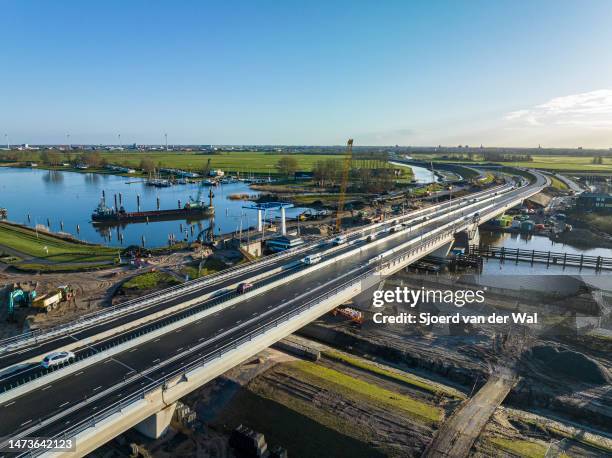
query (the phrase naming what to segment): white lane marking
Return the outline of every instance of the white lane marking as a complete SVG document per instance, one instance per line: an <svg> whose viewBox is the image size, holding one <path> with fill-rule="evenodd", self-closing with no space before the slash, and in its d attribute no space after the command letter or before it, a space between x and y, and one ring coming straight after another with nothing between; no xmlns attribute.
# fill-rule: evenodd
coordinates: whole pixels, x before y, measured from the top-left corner
<svg viewBox="0 0 612 458"><path fill-rule="evenodd" d="M69 404L70 402L68 401L64 403L59 406L60 408L65 406Z"/></svg>
<svg viewBox="0 0 612 458"><path fill-rule="evenodd" d="M242 321L243 320L240 320L236 321L236 324L240 324Z"/></svg>
<svg viewBox="0 0 612 458"><path fill-rule="evenodd" d="M101 388L101 386L97 386L97 387L92 390L95 391L96 391Z"/></svg>
<svg viewBox="0 0 612 458"><path fill-rule="evenodd" d="M112 359L109 359L105 361L104 360L103 364L106 364L112 361Z"/></svg>
<svg viewBox="0 0 612 458"><path fill-rule="evenodd" d="M184 347L181 347L175 351L180 352L182 350L183 350Z"/></svg>
<svg viewBox="0 0 612 458"><path fill-rule="evenodd" d="M133 352L139 349L137 348L139 347L137 347L132 349L128 352Z"/></svg>
<svg viewBox="0 0 612 458"><path fill-rule="evenodd" d="M52 385L47 385L46 387L42 388L42 391L44 391L52 387Z"/></svg>
<svg viewBox="0 0 612 458"><path fill-rule="evenodd" d="M16 401L13 401L9 403L4 405L4 407L8 407L16 403L14 402Z"/></svg>
<svg viewBox="0 0 612 458"><path fill-rule="evenodd" d="M26 421L21 424L21 426L23 426L31 422L32 420L30 419Z"/></svg>
<svg viewBox="0 0 612 458"><path fill-rule="evenodd" d="M160 361L159 357L158 359L153 360L152 362L155 363Z"/></svg>
<svg viewBox="0 0 612 458"><path fill-rule="evenodd" d="M83 371L81 371L79 372L74 375L75 377L79 375L83 374Z"/></svg>
<svg viewBox="0 0 612 458"><path fill-rule="evenodd" d="M161 339L159 338L158 338L153 341L153 342L157 342Z"/></svg>
<svg viewBox="0 0 612 458"><path fill-rule="evenodd" d="M175 331L177 333L182 331L182 328L180 328Z"/></svg>

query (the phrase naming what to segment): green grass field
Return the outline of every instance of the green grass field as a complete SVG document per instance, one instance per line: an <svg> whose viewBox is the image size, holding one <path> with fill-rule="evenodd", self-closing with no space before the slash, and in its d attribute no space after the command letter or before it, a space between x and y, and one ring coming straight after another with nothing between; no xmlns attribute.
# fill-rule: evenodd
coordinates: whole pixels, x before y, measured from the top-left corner
<svg viewBox="0 0 612 458"><path fill-rule="evenodd" d="M160 165L165 168L176 168L185 170L200 171L205 167L209 158L211 159L211 168L234 172L264 174L279 174L277 164L282 157L289 156L297 160L298 170L310 172L318 161L332 160L343 161L343 155L303 154L282 154L258 152L222 152L215 154L199 154L192 152L127 152L103 152L102 155L109 163L137 168L143 158L151 159L156 166ZM409 180L412 176L412 170L408 167L402 167L403 178ZM351 166L355 168L366 167L367 163L356 159Z"/></svg>
<svg viewBox="0 0 612 458"><path fill-rule="evenodd" d="M274 154L259 152L224 152L216 154L198 154L191 152L105 152L101 155L110 163L138 167L142 159L147 158L152 160L156 166L160 163L162 167L198 171L204 168L209 158L211 159L211 167L221 169L225 171L238 171L245 173L273 174L278 173L277 166L279 159L288 155L284 154ZM291 154L297 161L299 170L311 171L317 161L329 159L342 159L341 155L315 155Z"/></svg>
<svg viewBox="0 0 612 458"><path fill-rule="evenodd" d="M45 234L39 231L38 234L33 230L4 223L0 223L0 252L5 247L15 250L24 255L35 258L35 265L42 262L49 264L86 263L90 264L111 262L116 260L118 255L117 250L101 246L82 244L61 239Z"/></svg>
<svg viewBox="0 0 612 458"><path fill-rule="evenodd" d="M503 165L547 170L564 171L612 173L612 157L605 157L602 164L592 164L592 157L586 156L565 156L533 155L533 162L502 162ZM427 154L414 154L415 159L434 160L442 160L435 155ZM464 161L466 165L478 165L479 162ZM462 161L448 160L450 162L460 162Z"/></svg>

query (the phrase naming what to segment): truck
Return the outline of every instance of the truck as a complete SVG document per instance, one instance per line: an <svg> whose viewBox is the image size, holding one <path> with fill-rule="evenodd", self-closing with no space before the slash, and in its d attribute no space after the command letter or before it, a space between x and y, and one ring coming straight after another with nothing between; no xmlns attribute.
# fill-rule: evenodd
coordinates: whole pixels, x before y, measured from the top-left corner
<svg viewBox="0 0 612 458"><path fill-rule="evenodd" d="M57 307L61 302L68 302L74 299L75 295L73 288L69 285L62 285L57 287L56 293L50 294L39 295L32 303L31 306L47 313Z"/></svg>

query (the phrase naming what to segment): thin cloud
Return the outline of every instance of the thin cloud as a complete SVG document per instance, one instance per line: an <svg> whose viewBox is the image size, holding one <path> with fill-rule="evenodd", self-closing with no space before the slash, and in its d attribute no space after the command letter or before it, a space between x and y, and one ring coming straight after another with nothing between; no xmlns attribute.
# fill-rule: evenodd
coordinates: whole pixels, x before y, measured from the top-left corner
<svg viewBox="0 0 612 458"><path fill-rule="evenodd" d="M543 104L537 105L531 108L514 111L507 114L504 119L514 125L551 127L556 126L571 126L585 128L612 128L612 89L602 89L589 92L558 97L554 98Z"/></svg>

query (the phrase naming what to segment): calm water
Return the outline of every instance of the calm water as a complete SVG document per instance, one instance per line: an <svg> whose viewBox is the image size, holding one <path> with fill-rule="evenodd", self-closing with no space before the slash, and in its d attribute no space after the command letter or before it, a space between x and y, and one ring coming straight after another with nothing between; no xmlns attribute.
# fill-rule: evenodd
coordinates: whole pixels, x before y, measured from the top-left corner
<svg viewBox="0 0 612 458"><path fill-rule="evenodd" d="M430 170L426 168L412 165L410 165L411 170L412 168L413 175L415 182L419 183L424 184L432 183L440 181L438 177ZM402 166L406 166L406 164L396 163L395 164ZM390 161L393 165L395 162Z"/></svg>
<svg viewBox="0 0 612 458"><path fill-rule="evenodd" d="M100 201L102 190L106 192L106 205L113 206L113 195L121 193L127 211L137 211L137 194L141 199L141 210L155 210L157 196L160 200L160 208L177 208L179 199L183 205L192 196L197 196L198 184L177 185L167 188L157 188L146 186L141 179L108 175L0 167L0 207L8 208L8 220L33 226L37 224L47 225L47 219L53 231L61 231L60 222L64 223L64 231L87 241L117 246L141 243L141 237L145 237L145 246L154 247L168 245L168 234L174 234L177 240L182 240L187 229L189 240L193 240L200 231L209 227L209 219L203 219L194 223L193 236L187 222L183 220L131 224L110 228L91 224L91 214ZM256 211L241 208L251 202L239 200L229 200L229 196L236 193L252 195L258 194L243 183L234 183L214 187L215 223L216 233L228 233L238 230L242 221L242 227L256 226ZM304 209L287 209L287 216L294 216ZM268 213L265 217L276 217L278 213ZM204 192L208 200L208 187ZM77 225L81 227L77 236Z"/></svg>
<svg viewBox="0 0 612 458"><path fill-rule="evenodd" d="M612 258L612 249L598 248L581 249L562 243L556 243L543 236L528 236L521 234L494 232L481 230L481 246L489 245L501 247L543 251L564 252L571 254L582 254L590 256L599 256ZM567 274L595 275L594 270L573 268L568 267L564 269L559 266L547 266L543 264L536 264L532 266L528 263L524 262L515 263L507 260L504 264L492 259L484 263L483 274L496 275L520 275ZM602 271L601 275L611 275L612 271Z"/></svg>

